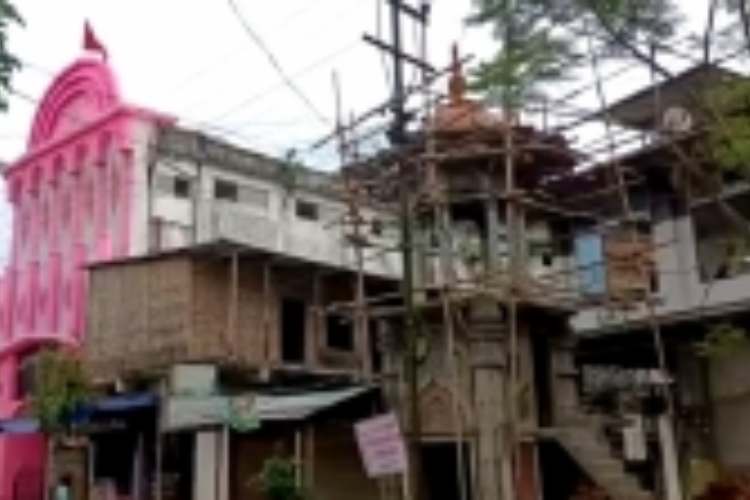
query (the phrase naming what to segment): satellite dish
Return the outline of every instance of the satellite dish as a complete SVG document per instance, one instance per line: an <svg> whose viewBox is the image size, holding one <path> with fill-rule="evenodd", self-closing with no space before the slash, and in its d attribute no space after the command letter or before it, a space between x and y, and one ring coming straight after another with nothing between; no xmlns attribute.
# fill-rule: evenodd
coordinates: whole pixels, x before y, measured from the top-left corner
<svg viewBox="0 0 750 500"><path fill-rule="evenodd" d="M685 133L691 131L693 128L694 122L693 117L687 109L680 107L672 107L667 109L663 116L662 125L664 131L672 133Z"/></svg>

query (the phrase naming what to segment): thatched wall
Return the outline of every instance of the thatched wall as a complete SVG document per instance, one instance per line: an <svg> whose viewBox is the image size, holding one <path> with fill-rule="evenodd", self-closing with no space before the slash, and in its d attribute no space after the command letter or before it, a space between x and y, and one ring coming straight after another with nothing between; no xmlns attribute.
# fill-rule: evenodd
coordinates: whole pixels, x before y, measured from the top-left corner
<svg viewBox="0 0 750 500"><path fill-rule="evenodd" d="M166 369L175 363L206 362L245 368L277 367L283 365L281 350L281 304L284 298L298 299L306 305L304 324L305 366L312 368L355 370L358 366L354 353L332 351L325 346L325 306L332 301L352 301L353 285L352 276L324 276L311 265L269 266L260 259L242 258L238 260L235 292L232 259L227 257L212 257L178 254L96 267L90 270L87 352L90 368L95 379L110 381L119 376Z"/></svg>
<svg viewBox="0 0 750 500"><path fill-rule="evenodd" d="M191 306L191 264L187 257L176 257L161 260L137 262L121 265L94 269L90 273L90 285L87 336L86 345L88 362L94 377L110 379L122 373L148 369L187 355L187 339L191 337L191 323L189 313Z"/></svg>

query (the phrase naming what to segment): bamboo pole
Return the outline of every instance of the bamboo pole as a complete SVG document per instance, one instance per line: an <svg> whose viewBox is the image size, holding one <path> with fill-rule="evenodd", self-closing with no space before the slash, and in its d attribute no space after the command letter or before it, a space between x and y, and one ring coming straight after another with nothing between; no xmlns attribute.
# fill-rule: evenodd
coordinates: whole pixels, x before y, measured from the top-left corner
<svg viewBox="0 0 750 500"><path fill-rule="evenodd" d="M447 341L446 357L450 368L453 385L453 405L452 405L455 430L457 462L457 480L459 487L459 500L468 500L468 486L466 482L466 463L464 455L464 439L463 420L460 402L462 391L460 385L460 371L457 358L454 323L448 290L453 278L452 263L448 252L442 252L441 256L443 280L445 285L441 290L441 296L443 312L443 323ZM435 210L436 214L436 221L441 229L441 249L451 249L450 228L450 215L445 207L441 206Z"/></svg>
<svg viewBox="0 0 750 500"><path fill-rule="evenodd" d="M263 357L264 366L267 368L270 364L271 360L270 346L272 333L271 324L271 315L270 311L271 299L271 269L269 261L263 262L263 284L262 299L263 303L262 316Z"/></svg>
<svg viewBox="0 0 750 500"><path fill-rule="evenodd" d="M666 382L660 388L667 405L667 423L660 426L665 428L668 435L665 440L660 431L660 442L662 450L662 465L666 489L667 500L680 500L683 496L679 475L679 466L673 437L675 421L673 396ZM652 292L649 292L646 301L658 367L663 377L667 378L668 370L664 343L660 325L656 313ZM608 110L606 98L600 75L599 60L592 48L592 34L587 29L588 41L588 48L592 70L596 79L596 85L597 93L602 109ZM621 200L622 208L626 220L632 220L632 208L622 172L620 163L616 161L612 163L615 171L619 195ZM611 138L610 116L609 112L605 110L605 128L609 138L611 159L615 157L615 149L614 142ZM637 238L634 228L630 228L632 240L635 244ZM643 258L639 263L643 265Z"/></svg>
<svg viewBox="0 0 750 500"><path fill-rule="evenodd" d="M155 486L155 500L163 500L163 456L164 458L162 433L163 425L163 415L166 410L167 398L166 382L163 379L159 381L159 387L158 392L159 396L155 426Z"/></svg>
<svg viewBox="0 0 750 500"><path fill-rule="evenodd" d="M230 349L233 354L238 347L237 340L239 329L238 313L239 303L239 254L236 250L232 252L229 268L229 277L228 281L230 289L228 304L227 319L227 326L225 340L225 347Z"/></svg>
<svg viewBox="0 0 750 500"><path fill-rule="evenodd" d="M365 380L370 380L372 376L372 366L369 348L369 321L366 300L364 257L362 226L363 220L356 193L352 194L349 205L350 215L354 222L353 227L354 231L353 238L357 270L356 275L355 304L355 332L362 373Z"/></svg>
<svg viewBox="0 0 750 500"><path fill-rule="evenodd" d="M502 461L510 460L510 470L506 470L509 464L503 463L503 488L505 500L511 500L515 498L515 481L518 475L514 470L517 444L516 426L517 410L516 400L517 388L518 337L517 322L517 305L514 295L519 282L520 275L525 264L522 259L522 253L519 248L522 243L523 234L520 230L519 213L517 209L515 195L515 181L514 144L512 130L512 122L509 122L510 129L505 134L505 144L507 152L505 156L505 185L508 198L506 202L506 234L509 253L509 267L510 283L509 298L506 302L508 314L508 324L509 346L507 355L508 359L508 382L506 386L507 416L508 420L504 429L509 431L504 435L509 439L509 443L503 443L504 447ZM510 120L510 108L506 106L506 120Z"/></svg>
<svg viewBox="0 0 750 500"><path fill-rule="evenodd" d="M303 485L303 475L302 470L304 462L303 451L302 433L299 427L296 427L294 433L294 448L295 460L294 458L295 466L295 486L299 489L301 489Z"/></svg>

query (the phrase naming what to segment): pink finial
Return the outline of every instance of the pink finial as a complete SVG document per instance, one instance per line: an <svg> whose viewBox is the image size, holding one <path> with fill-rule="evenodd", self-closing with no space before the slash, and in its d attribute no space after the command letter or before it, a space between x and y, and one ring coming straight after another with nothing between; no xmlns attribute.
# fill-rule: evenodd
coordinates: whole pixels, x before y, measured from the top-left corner
<svg viewBox="0 0 750 500"><path fill-rule="evenodd" d="M108 58L108 53L106 47L103 45L94 32L88 20L84 22L83 50L88 51L98 52L102 57L105 62Z"/></svg>

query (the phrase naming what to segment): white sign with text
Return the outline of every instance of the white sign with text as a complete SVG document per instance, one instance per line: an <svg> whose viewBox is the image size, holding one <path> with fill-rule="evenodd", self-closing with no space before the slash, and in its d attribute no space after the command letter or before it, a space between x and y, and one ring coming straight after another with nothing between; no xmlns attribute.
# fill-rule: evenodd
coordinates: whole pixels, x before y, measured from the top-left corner
<svg viewBox="0 0 750 500"><path fill-rule="evenodd" d="M355 425L355 432L358 445L368 477L372 478L403 473L407 468L407 457L406 448L397 417L394 413L389 413L362 421Z"/></svg>

